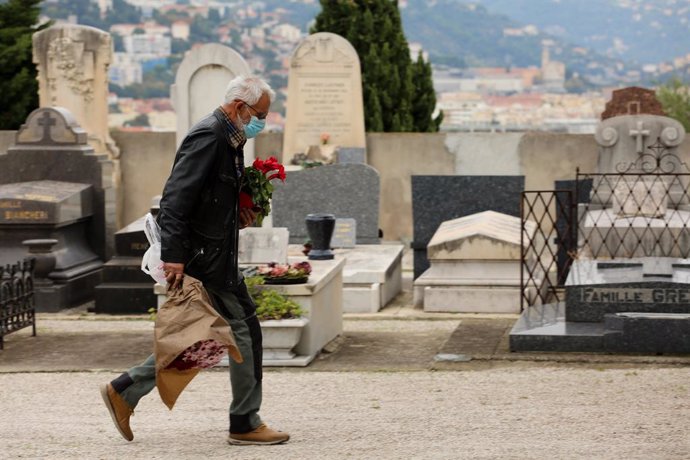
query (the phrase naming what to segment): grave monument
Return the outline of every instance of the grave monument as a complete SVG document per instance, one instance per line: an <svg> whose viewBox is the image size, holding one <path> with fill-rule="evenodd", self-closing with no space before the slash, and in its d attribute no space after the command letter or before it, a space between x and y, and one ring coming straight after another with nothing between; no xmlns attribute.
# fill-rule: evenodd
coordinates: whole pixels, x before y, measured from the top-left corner
<svg viewBox="0 0 690 460"><path fill-rule="evenodd" d="M329 146L362 149L366 147L360 62L356 51L348 41L341 36L331 33L322 32L308 36L297 47L291 56L288 83L288 101L283 149L283 163L289 163L295 154L307 152L310 147L322 144L322 135L327 136ZM344 152L342 162L348 162L348 156ZM334 150L329 149L329 155L334 155ZM363 158L359 153L355 158Z"/></svg>
<svg viewBox="0 0 690 460"><path fill-rule="evenodd" d="M16 142L0 160L0 264L12 263L25 256L27 250L21 243L26 240L55 240L44 250L55 258L55 265L36 294L37 311L51 311L75 305L92 298L94 286L100 281L103 262L111 255L106 238L107 223L114 221L114 209L108 207L106 198L111 190L112 162L106 154L96 154L87 141L87 135L67 109L57 107L38 109L32 112L16 134Z"/></svg>
<svg viewBox="0 0 690 460"><path fill-rule="evenodd" d="M578 205L577 257L573 262L565 284L565 302L528 307L512 330L510 340L512 350L639 352L646 353L690 353L690 224L688 159L680 157L677 148L685 136L682 126L675 120L659 115L652 91L634 88L616 92L605 113L607 117L597 129L596 139L600 147L597 173L580 176L591 181L590 203Z"/></svg>
<svg viewBox="0 0 690 460"><path fill-rule="evenodd" d="M33 62L37 65L39 89L39 107L61 107L67 109L80 127L84 129L89 143L96 154L105 154L111 162L105 199L107 208L112 211L106 215L105 238L109 242L108 255L112 252L113 234L122 226L121 217L118 213L121 197L118 196L120 185L119 150L109 133L108 120L108 69L112 56L112 43L110 34L92 27L68 24L58 24L33 34Z"/></svg>

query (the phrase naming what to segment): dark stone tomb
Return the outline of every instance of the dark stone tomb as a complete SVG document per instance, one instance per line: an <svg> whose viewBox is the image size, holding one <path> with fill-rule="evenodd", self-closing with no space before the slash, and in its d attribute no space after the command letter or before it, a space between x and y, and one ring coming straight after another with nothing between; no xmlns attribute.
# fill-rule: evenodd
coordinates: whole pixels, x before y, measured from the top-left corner
<svg viewBox="0 0 690 460"><path fill-rule="evenodd" d="M573 263L565 289L565 302L560 304L538 305L527 309L511 331L510 342L512 351L557 351L561 352L580 351L656 353L690 353L690 264L687 259L661 258L597 260L578 260Z"/></svg>
<svg viewBox="0 0 690 460"><path fill-rule="evenodd" d="M94 287L100 280L102 261L92 248L88 234L93 212L93 186L86 184L52 181L34 181L0 185L0 265L28 256L26 240L51 239L55 246L45 249L53 254L55 262L54 268L41 279L37 277L35 299L37 311L55 311L87 301L92 296Z"/></svg>
<svg viewBox="0 0 690 460"><path fill-rule="evenodd" d="M103 283L96 287L95 296L95 312L109 314L132 314L147 313L149 309L157 307L157 298L153 290L154 280L141 270L142 257L149 246L144 230L146 216L143 216L120 230L115 235L115 249L116 255L106 263L103 269ZM152 202L151 212L155 217L159 210L160 197L155 197Z"/></svg>
<svg viewBox="0 0 690 460"><path fill-rule="evenodd" d="M46 248L47 257L54 256L56 265L37 291L36 303L37 311L51 311L77 305L92 298L94 286L100 282L101 266L113 249L107 245L107 234L115 228L115 209L105 209L106 195L112 193L113 186L110 182L112 163L106 155L97 155L87 142L87 134L76 122L70 112L63 108L39 108L32 112L17 133L15 142L0 159L0 264L11 263L26 256L29 251L22 241L39 239L58 240L52 248Z"/></svg>

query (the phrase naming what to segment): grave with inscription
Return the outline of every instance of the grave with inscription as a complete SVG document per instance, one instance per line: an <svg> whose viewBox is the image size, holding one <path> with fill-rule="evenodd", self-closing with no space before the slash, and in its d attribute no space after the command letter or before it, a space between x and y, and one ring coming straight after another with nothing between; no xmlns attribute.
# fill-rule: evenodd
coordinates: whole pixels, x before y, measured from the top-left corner
<svg viewBox="0 0 690 460"><path fill-rule="evenodd" d="M10 263L26 255L27 249L21 241L41 239L56 240L53 246L46 249L48 255L55 258L55 267L48 274L37 294L37 311L55 310L80 304L93 297L94 286L100 282L102 265L110 252L105 240L107 214L115 211L107 209L105 195L113 190L110 180L112 163L106 154L95 154L93 148L87 144L87 135L68 110L57 107L38 109L31 113L16 135L15 144L10 147L7 154L0 156L0 228L1 240L0 263Z"/></svg>
<svg viewBox="0 0 690 460"><path fill-rule="evenodd" d="M311 147L320 147L325 135L329 141L327 147L355 148L366 149L360 62L356 51L347 40L336 34L322 32L308 36L297 47L291 56L288 83L288 101L283 149L283 162L288 164L296 154L306 154ZM333 148L327 149L321 149L333 153Z"/></svg>
<svg viewBox="0 0 690 460"><path fill-rule="evenodd" d="M356 237L357 233L356 226L356 219L348 218L336 218L335 226L332 238L331 239L331 248L337 249L340 248L354 248L356 245Z"/></svg>
<svg viewBox="0 0 690 460"><path fill-rule="evenodd" d="M596 138L599 145L598 173L581 175L591 188L589 200L583 201L578 196L577 252L565 282L565 302L530 306L525 310L510 334L511 349L515 351L588 351L662 353L690 353L690 207L688 159L680 156L677 148L685 136L684 128L676 121L659 115L660 105L654 101L653 91L634 88L616 92L605 113L606 118L597 129Z"/></svg>

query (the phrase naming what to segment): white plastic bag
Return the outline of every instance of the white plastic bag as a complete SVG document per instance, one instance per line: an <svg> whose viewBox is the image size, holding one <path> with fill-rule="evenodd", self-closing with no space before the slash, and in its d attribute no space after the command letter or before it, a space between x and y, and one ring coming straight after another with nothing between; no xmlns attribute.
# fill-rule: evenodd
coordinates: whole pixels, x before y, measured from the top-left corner
<svg viewBox="0 0 690 460"><path fill-rule="evenodd" d="M150 245L150 246L142 257L141 270L152 277L155 281L161 284L166 284L166 279L163 268L163 263L161 260L161 248L160 229L152 214L148 213L146 216L144 230Z"/></svg>

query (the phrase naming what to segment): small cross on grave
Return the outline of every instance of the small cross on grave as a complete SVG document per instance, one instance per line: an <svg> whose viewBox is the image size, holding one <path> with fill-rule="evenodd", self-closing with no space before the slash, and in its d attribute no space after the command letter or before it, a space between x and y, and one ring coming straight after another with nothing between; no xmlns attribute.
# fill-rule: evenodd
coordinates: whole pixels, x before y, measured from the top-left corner
<svg viewBox="0 0 690 460"><path fill-rule="evenodd" d="M52 118L51 113L47 111L44 111L42 117L42 118L37 121L38 125L43 127L43 136L39 142L40 143L48 143L52 141L51 131L51 127L56 125L56 119Z"/></svg>
<svg viewBox="0 0 690 460"><path fill-rule="evenodd" d="M636 153L640 154L644 153L644 138L650 135L650 131L648 129L644 129L644 124L642 121L638 121L636 125L636 129L629 130L629 135L636 138Z"/></svg>

